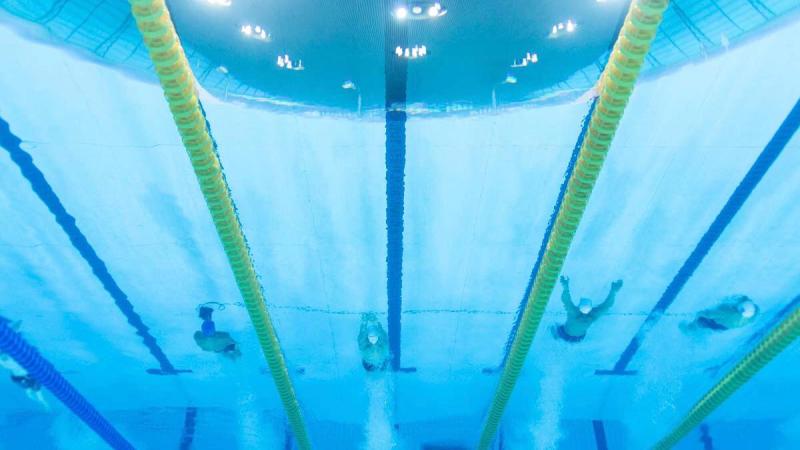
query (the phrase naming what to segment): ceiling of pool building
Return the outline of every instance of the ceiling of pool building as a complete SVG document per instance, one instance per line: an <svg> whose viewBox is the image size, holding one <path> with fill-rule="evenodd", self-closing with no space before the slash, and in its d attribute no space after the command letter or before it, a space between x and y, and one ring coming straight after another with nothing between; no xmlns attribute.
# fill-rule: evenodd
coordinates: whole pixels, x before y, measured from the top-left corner
<svg viewBox="0 0 800 450"><path fill-rule="evenodd" d="M478 111L574 100L596 84L629 4L623 0L561 0L484 2L472 0L426 1L417 2L357 0L329 2L310 0L169 0L170 13L200 85L218 96L285 110L333 114L380 115L387 102L412 114L428 115ZM673 1L642 68L643 76L654 75L729 48L794 8L794 0L768 2L730 1ZM153 76L145 48L123 1L36 1L4 0L3 9L48 29L48 37L132 73ZM401 9L409 17L398 17ZM431 17L431 8L439 12Z"/></svg>
<svg viewBox="0 0 800 450"><path fill-rule="evenodd" d="M374 449L427 450L800 448L800 341L800 175L800 0L0 0L0 449Z"/></svg>

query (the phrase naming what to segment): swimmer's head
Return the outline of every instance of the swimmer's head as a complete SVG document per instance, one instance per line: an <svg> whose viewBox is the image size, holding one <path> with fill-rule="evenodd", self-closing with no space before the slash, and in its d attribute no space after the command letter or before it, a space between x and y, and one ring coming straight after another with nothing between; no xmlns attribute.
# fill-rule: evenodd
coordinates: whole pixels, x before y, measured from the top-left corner
<svg viewBox="0 0 800 450"><path fill-rule="evenodd" d="M581 298L579 302L579 306L578 307L579 311L583 314L589 314L592 310L593 309L591 300L587 298Z"/></svg>
<svg viewBox="0 0 800 450"><path fill-rule="evenodd" d="M368 340L371 345L375 345L378 341L379 338L377 334L373 332L372 332L368 334Z"/></svg>
<svg viewBox="0 0 800 450"><path fill-rule="evenodd" d="M748 319L755 316L757 312L756 306L753 301L746 297L743 297L741 301L740 301L738 305L738 309L742 316L743 317Z"/></svg>
<svg viewBox="0 0 800 450"><path fill-rule="evenodd" d="M376 324L370 324L367 328L367 339L371 345L376 345L380 338L380 327Z"/></svg>

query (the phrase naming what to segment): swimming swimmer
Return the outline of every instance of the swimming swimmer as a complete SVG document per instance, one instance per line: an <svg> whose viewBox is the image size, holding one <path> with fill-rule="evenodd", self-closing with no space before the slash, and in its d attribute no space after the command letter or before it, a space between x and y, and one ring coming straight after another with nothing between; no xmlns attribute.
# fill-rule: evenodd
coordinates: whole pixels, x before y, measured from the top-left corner
<svg viewBox="0 0 800 450"><path fill-rule="evenodd" d="M0 353L0 366L6 368L10 373L10 378L12 382L24 390L28 398L42 405L44 409L49 410L49 405L45 400L42 393L41 384L33 377L21 366L12 358L8 354ZM18 332L20 327L20 322L18 321L10 325L11 330Z"/></svg>
<svg viewBox="0 0 800 450"><path fill-rule="evenodd" d="M221 354L234 360L241 356L241 352L236 341L231 336L228 332L217 332L212 316L213 311L210 307L204 306L199 309L199 317L203 320L201 330L194 332L194 339L197 344L202 350Z"/></svg>
<svg viewBox="0 0 800 450"><path fill-rule="evenodd" d="M358 339L359 348L362 358L362 364L365 370L369 372L385 370L389 359L388 342L388 337L374 313L367 313L362 315L362 319Z"/></svg>
<svg viewBox="0 0 800 450"><path fill-rule="evenodd" d="M748 297L744 295L734 295L725 298L716 306L712 308L703 310L697 313L696 317L693 321L681 323L681 329L685 332L694 332L703 329L715 331L724 331L736 328L740 328L748 325L754 321L758 315L759 311L759 307Z"/></svg>
<svg viewBox="0 0 800 450"><path fill-rule="evenodd" d="M569 284L569 278L562 276L560 280L563 289L561 299L567 314L567 320L563 325L559 325L555 330L556 337L572 343L579 342L583 340L589 327L612 307L615 301L616 295L623 285L622 279L613 282L609 293L605 301L597 307L593 307L590 299L586 298L581 298L577 307L573 304L570 293Z"/></svg>

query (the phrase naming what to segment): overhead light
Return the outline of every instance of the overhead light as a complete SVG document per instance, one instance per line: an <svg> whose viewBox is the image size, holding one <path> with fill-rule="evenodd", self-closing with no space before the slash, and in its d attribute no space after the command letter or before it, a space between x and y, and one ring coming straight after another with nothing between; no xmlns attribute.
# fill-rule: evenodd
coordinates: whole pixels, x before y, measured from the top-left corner
<svg viewBox="0 0 800 450"><path fill-rule="evenodd" d="M346 90L356 90L357 88L354 82L348 80L344 82L341 87Z"/></svg>
<svg viewBox="0 0 800 450"><path fill-rule="evenodd" d="M534 64L538 63L539 59L538 54L534 52L527 52L524 58L515 59L510 66L512 68L519 68L526 67L530 64Z"/></svg>
<svg viewBox="0 0 800 450"><path fill-rule="evenodd" d="M227 7L231 6L231 0L207 0L207 4L208 3L215 6L220 6Z"/></svg>
<svg viewBox="0 0 800 450"><path fill-rule="evenodd" d="M394 9L392 14L396 19L401 20L409 19L414 20L427 20L443 16L447 13L447 9L442 6L440 2L420 1L410 2L410 8L405 6L399 6Z"/></svg>
<svg viewBox="0 0 800 450"><path fill-rule="evenodd" d="M395 50L395 54L400 58L412 59L416 59L424 57L428 55L428 48L424 45L419 46L415 45L414 47L408 47L404 48L398 46Z"/></svg>
<svg viewBox="0 0 800 450"><path fill-rule="evenodd" d="M303 65L302 60L297 60L296 64L287 53L283 55L279 55L277 59L277 66L282 69L296 71L302 71L306 69Z"/></svg>
<svg viewBox="0 0 800 450"><path fill-rule="evenodd" d="M405 19L408 15L408 11L406 7L400 6L395 9L393 13L395 18L401 20Z"/></svg>
<svg viewBox="0 0 800 450"><path fill-rule="evenodd" d="M229 71L226 66L218 66L216 70L226 75L230 72Z"/></svg>
<svg viewBox="0 0 800 450"><path fill-rule="evenodd" d="M517 79L515 76L508 74L503 82L503 84L515 84L517 83Z"/></svg>
<svg viewBox="0 0 800 450"><path fill-rule="evenodd" d="M564 32L568 33L572 33L576 31L577 27L577 23L569 19L565 22L560 22L552 26L552 30L550 36L551 38L555 38L561 36Z"/></svg>
<svg viewBox="0 0 800 450"><path fill-rule="evenodd" d="M271 42L271 34L266 31L265 29L258 25L254 26L248 24L241 27L241 32L247 37L266 42Z"/></svg>

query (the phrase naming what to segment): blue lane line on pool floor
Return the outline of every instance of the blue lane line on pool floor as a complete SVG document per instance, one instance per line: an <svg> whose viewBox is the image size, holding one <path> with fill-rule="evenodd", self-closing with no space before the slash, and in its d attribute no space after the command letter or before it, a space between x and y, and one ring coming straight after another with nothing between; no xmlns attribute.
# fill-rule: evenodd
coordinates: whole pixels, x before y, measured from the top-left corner
<svg viewBox="0 0 800 450"><path fill-rule="evenodd" d="M90 267L94 275L113 299L116 305L136 331L151 354L159 364L160 369L149 369L148 372L154 374L173 374L189 371L175 369L140 317L135 311L127 296L121 289L109 272L105 263L97 254L77 225L74 217L69 214L63 204L33 160L32 156L21 148L21 139L12 133L9 124L0 116L0 147L6 150L23 175L27 179L35 193L53 215L59 225L66 234L73 246Z"/></svg>
<svg viewBox="0 0 800 450"><path fill-rule="evenodd" d="M592 423L596 445L597 450L608 450L606 434L603 421L601 420L593 420Z"/></svg>
<svg viewBox="0 0 800 450"><path fill-rule="evenodd" d="M703 423L700 427L700 441L703 445L703 450L712 450L714 449L713 445L713 441L710 434L709 427L707 424Z"/></svg>
<svg viewBox="0 0 800 450"><path fill-rule="evenodd" d="M393 20L387 17L385 24L385 120L386 210L387 246L387 304L388 310L387 327L392 370L397 371L401 370L401 332L404 208L404 183L406 156L406 124L407 116L404 110L407 96L407 60L395 56L394 49L398 46L406 48L408 40L408 31L406 23ZM385 3L390 10L393 5L390 0Z"/></svg>
<svg viewBox="0 0 800 450"><path fill-rule="evenodd" d="M635 373L626 369L650 331L661 318L722 234L791 139L800 125L800 101L799 99L742 180L669 285L642 325L623 352L612 370L596 370L597 375L631 375Z"/></svg>
<svg viewBox="0 0 800 450"><path fill-rule="evenodd" d="M179 446L180 450L188 450L192 448L196 427L197 407L187 407L185 411L184 423Z"/></svg>

